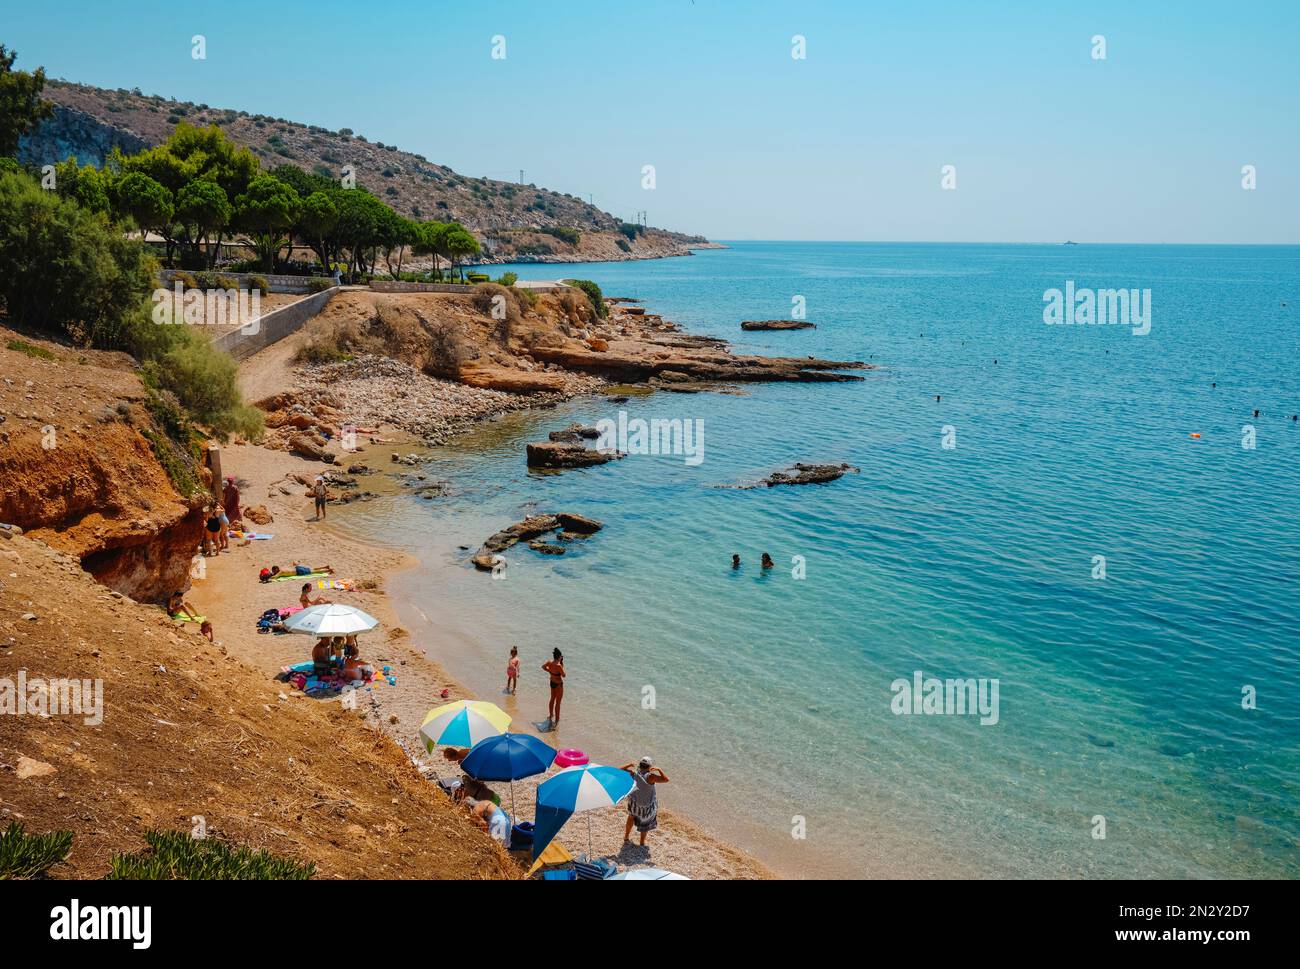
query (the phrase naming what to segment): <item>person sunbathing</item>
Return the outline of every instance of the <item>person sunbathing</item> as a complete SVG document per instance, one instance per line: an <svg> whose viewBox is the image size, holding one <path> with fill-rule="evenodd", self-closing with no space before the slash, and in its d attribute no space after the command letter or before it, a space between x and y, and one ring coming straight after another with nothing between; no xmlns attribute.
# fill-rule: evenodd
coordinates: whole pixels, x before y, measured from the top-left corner
<svg viewBox="0 0 1300 969"><path fill-rule="evenodd" d="M510 840L510 820L505 811L491 801L483 800L477 800L471 797L466 797L463 802L469 809L472 817L486 829L490 835L504 846L508 847Z"/></svg>
<svg viewBox="0 0 1300 969"><path fill-rule="evenodd" d="M443 753L444 759L454 764L459 764L470 752L470 748L445 747Z"/></svg>

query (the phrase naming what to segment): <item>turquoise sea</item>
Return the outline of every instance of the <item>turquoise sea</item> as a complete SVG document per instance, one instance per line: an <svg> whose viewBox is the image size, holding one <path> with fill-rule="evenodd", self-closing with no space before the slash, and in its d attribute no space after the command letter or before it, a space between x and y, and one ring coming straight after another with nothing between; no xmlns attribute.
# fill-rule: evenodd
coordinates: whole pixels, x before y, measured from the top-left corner
<svg viewBox="0 0 1300 969"><path fill-rule="evenodd" d="M542 662L559 645L569 669L563 724L552 741L618 764L650 753L672 778L662 800L792 876L1300 877L1300 421L1300 247L751 243L683 258L616 264L512 267L524 278L588 277L697 333L728 337L739 351L868 360L863 383L746 385L742 395L660 393L622 405L631 417L701 419L705 460L639 455L595 469L537 476L524 468L524 444L571 422L617 419L620 407L598 397L502 419L432 456L427 473L450 481L453 495L434 503L402 498L350 508L350 526L413 551L425 565L398 581L417 635L456 676L524 721L545 720ZM607 528L560 559L517 548L501 581L471 570L465 549L529 511L573 510L604 520ZM1145 337L1119 326L1050 326L1043 323L1044 291L1075 287L1150 289L1153 321ZM998 680L998 723L967 715L895 715L892 682L925 676ZM862 470L826 486L733 491L713 486L752 479L795 461L847 461ZM741 320L789 317L794 296L803 296L813 332L741 333ZM525 677L517 701L499 696L510 644L520 645ZM762 551L778 566L763 575Z"/></svg>

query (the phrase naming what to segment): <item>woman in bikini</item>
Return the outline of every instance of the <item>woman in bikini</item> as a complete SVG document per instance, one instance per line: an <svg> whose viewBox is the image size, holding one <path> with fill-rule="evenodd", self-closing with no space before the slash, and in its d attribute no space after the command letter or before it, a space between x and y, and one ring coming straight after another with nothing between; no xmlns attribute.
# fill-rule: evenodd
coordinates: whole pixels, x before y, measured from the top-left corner
<svg viewBox="0 0 1300 969"><path fill-rule="evenodd" d="M558 726L564 689L564 680L566 673L563 662L563 653L556 647L553 651L553 659L542 665L543 671L547 672L550 678L550 698L548 708L548 718L552 727Z"/></svg>

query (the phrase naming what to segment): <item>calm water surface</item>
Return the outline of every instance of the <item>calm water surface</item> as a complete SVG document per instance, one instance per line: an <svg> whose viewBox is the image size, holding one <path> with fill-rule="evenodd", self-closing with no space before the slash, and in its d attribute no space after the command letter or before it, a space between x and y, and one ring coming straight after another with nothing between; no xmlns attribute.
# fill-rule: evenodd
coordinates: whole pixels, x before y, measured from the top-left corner
<svg viewBox="0 0 1300 969"><path fill-rule="evenodd" d="M515 267L523 278L591 277L610 295L634 297L693 332L728 337L739 351L868 360L878 366L859 384L746 386L743 396L658 394L623 405L630 416L703 420L704 462L646 455L563 475L529 475L523 445L571 422L618 417L603 397L502 419L432 457L426 472L452 482L454 496L434 503L402 498L349 508L349 526L415 551L425 567L399 580L417 632L458 677L526 722L545 719L544 659L559 645L570 671L560 742L617 764L651 753L673 778L663 802L688 811L713 833L753 850L789 875L1300 877L1300 628L1296 616L1300 549L1300 327L1300 249L1288 247L1042 246L737 243L732 249L651 263ZM516 548L501 582L471 570L465 550L527 512L573 510L605 521L602 533L557 559ZM1151 289L1154 322L1144 338L1119 327L1045 326L1043 292L1073 280L1078 287ZM932 676L997 678L1000 706L995 726L969 716L895 716L890 683L919 669ZM799 461L848 461L862 470L828 486L744 491L717 488ZM739 321L790 316L793 296L803 296L816 331L741 334ZM520 645L525 676L517 702L499 698L509 645ZM806 819L806 839L791 838L796 817ZM1257 692L1256 708L1243 710L1243 688ZM1095 816L1105 817L1106 839L1093 838ZM1241 447L1248 423L1258 446ZM759 572L764 550L778 568ZM799 555L807 577L791 577Z"/></svg>

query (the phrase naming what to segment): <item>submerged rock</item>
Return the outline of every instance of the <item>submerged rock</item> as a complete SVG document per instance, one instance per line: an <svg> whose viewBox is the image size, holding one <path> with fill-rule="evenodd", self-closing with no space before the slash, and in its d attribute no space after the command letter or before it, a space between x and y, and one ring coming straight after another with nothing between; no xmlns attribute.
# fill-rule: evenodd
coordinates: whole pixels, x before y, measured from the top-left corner
<svg viewBox="0 0 1300 969"><path fill-rule="evenodd" d="M846 463L836 464L811 464L797 463L787 470L775 472L763 481L766 486L814 484L825 483L836 480L848 472L858 473L859 469Z"/></svg>
<svg viewBox="0 0 1300 969"><path fill-rule="evenodd" d="M741 323L742 330L751 331L775 331L792 330L815 329L815 325L809 322L800 320L766 320L764 321L745 321Z"/></svg>
<svg viewBox="0 0 1300 969"><path fill-rule="evenodd" d="M527 444L527 465L534 468L565 469L586 467L598 465L623 457L622 454L602 452L588 449L580 444L550 441Z"/></svg>
<svg viewBox="0 0 1300 969"><path fill-rule="evenodd" d="M568 443L580 443L584 440L594 440L599 438L600 434L599 430L594 427L573 423L568 428L550 432L548 436L551 442Z"/></svg>
<svg viewBox="0 0 1300 969"><path fill-rule="evenodd" d="M536 540L550 532L573 533L584 537L602 529L603 523L587 517L571 513L533 515L498 532L486 540L472 559L473 566L482 571L492 571L500 559L500 553L521 542L529 542L531 548L544 554L561 555L566 551L562 546Z"/></svg>
<svg viewBox="0 0 1300 969"><path fill-rule="evenodd" d="M835 464L816 464L796 463L787 469L775 472L755 483L738 485L723 485L719 487L742 490L783 485L823 484L836 480L848 472L858 473L860 469L847 463Z"/></svg>

